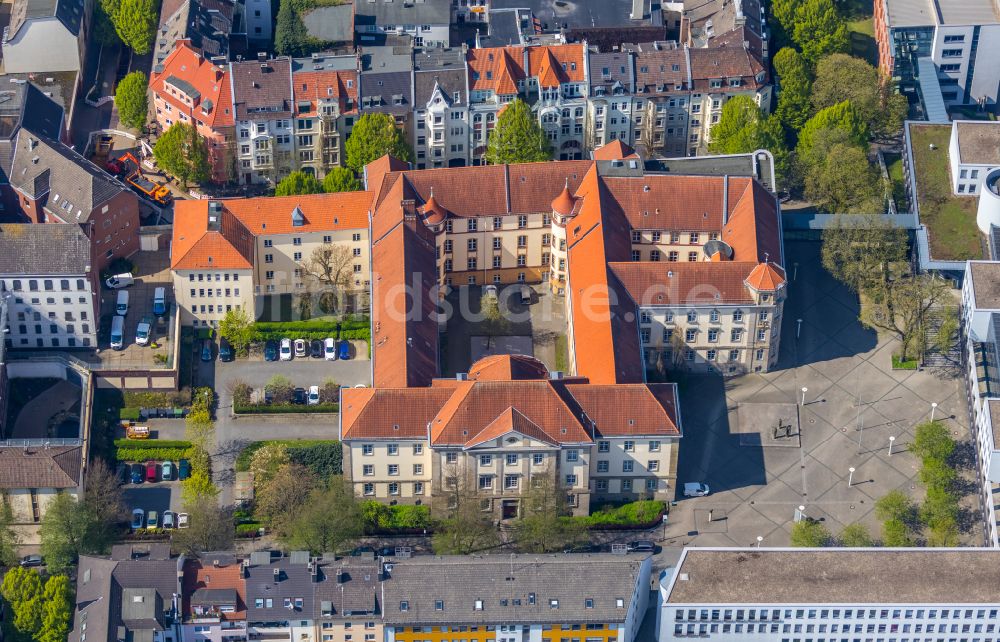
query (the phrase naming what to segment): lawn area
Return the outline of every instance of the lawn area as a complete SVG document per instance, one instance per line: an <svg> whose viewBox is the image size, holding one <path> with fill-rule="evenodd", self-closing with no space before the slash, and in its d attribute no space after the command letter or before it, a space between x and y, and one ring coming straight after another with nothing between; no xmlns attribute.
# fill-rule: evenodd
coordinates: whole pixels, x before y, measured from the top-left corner
<svg viewBox="0 0 1000 642"><path fill-rule="evenodd" d="M977 202L976 197L959 197L952 194L950 185L948 153L951 125L912 125L909 129L915 166L919 222L927 227L932 258L943 260L963 260L983 258L981 238L976 222ZM931 149L932 144L937 148Z"/></svg>
<svg viewBox="0 0 1000 642"><path fill-rule="evenodd" d="M864 0L849 0L845 3L844 12L847 18L847 23L851 45L851 55L863 58L873 65L877 65L877 45L874 38L873 9L873 2Z"/></svg>
<svg viewBox="0 0 1000 642"><path fill-rule="evenodd" d="M898 211L903 212L909 211L909 204L906 195L904 171L901 154L889 153L883 154L890 180L892 184L892 191L894 200Z"/></svg>

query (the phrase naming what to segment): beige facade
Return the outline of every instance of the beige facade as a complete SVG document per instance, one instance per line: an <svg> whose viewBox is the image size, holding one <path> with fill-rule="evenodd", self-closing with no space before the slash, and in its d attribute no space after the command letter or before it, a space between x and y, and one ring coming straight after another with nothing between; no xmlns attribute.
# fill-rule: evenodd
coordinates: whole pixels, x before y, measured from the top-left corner
<svg viewBox="0 0 1000 642"><path fill-rule="evenodd" d="M176 303L181 313L181 323L188 324L217 326L227 311L241 306L251 317L254 310L254 284L252 271L236 269L218 270L173 270L173 286Z"/></svg>
<svg viewBox="0 0 1000 642"><path fill-rule="evenodd" d="M258 294L298 294L318 290L322 284L309 274L308 264L314 252L321 247L337 246L343 248L337 256L338 266L345 271L348 288L355 290L366 290L370 284L370 248L367 228L305 232L297 232L269 235L262 232L255 237L257 259L254 271L254 281Z"/></svg>
<svg viewBox="0 0 1000 642"><path fill-rule="evenodd" d="M552 256L552 235L551 216L547 213L470 218L450 218L437 228L437 249L440 280L446 285L463 285L508 284L518 282L538 283L548 280Z"/></svg>
<svg viewBox="0 0 1000 642"><path fill-rule="evenodd" d="M38 524L44 516L48 505L62 492L66 492L75 499L77 495L76 489L36 488L12 488L2 490L2 499L11 509L14 522L25 524Z"/></svg>

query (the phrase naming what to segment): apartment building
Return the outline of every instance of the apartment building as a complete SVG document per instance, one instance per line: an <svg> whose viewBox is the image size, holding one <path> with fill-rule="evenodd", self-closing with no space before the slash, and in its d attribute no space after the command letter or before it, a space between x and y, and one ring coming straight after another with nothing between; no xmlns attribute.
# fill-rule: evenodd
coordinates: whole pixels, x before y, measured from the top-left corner
<svg viewBox="0 0 1000 642"><path fill-rule="evenodd" d="M84 453L82 445L36 446L23 446L4 443L0 448L0 499L11 511L12 522L23 536L28 534L37 535L37 528L44 517L49 504L62 492L75 498L79 497L83 487Z"/></svg>
<svg viewBox="0 0 1000 642"><path fill-rule="evenodd" d="M244 3L233 0L183 0L182 2L165 4L161 12L158 36L153 46L153 72L162 73L164 62L177 46L178 41L184 41L198 53L218 65L225 66L229 59L230 52L246 52L247 46L244 17ZM251 4L257 4L261 0L251 0Z"/></svg>
<svg viewBox="0 0 1000 642"><path fill-rule="evenodd" d="M309 294L317 299L322 292L334 289L340 310L353 311L352 295L363 292L370 287L370 259L368 239L367 206L371 197L365 192L212 201L184 201L176 203L171 256L175 296L182 315L182 323L206 326L217 325L228 310L240 306L256 319L272 296Z"/></svg>
<svg viewBox="0 0 1000 642"><path fill-rule="evenodd" d="M233 106L233 96L228 68L224 62L214 62L196 49L189 40L178 40L175 48L162 62L154 67L150 75L149 85L156 121L161 131L165 131L177 122L193 125L207 143L212 180L221 183L235 178L235 124Z"/></svg>
<svg viewBox="0 0 1000 642"><path fill-rule="evenodd" d="M590 77L585 126L587 136L586 149L593 150L613 141L620 141L627 145L634 145L641 132L644 102L641 97L635 96L636 88L635 66L632 54L622 51L603 53L588 51Z"/></svg>
<svg viewBox="0 0 1000 642"><path fill-rule="evenodd" d="M415 47L448 47L450 44L451 0L354 0L354 22L359 44L363 46L374 47L385 45L388 37L410 36Z"/></svg>
<svg viewBox="0 0 1000 642"><path fill-rule="evenodd" d="M468 53L469 84L472 124L471 134L472 164L482 165L489 134L502 110L517 97L528 102L550 142L555 160L584 159L585 143L584 125L589 83L587 43L522 47L503 47L470 49Z"/></svg>
<svg viewBox="0 0 1000 642"><path fill-rule="evenodd" d="M236 176L239 184L275 184L301 166L296 153L292 83L292 60L286 57L268 59L262 54L255 60L234 62L229 64L229 71L236 132Z"/></svg>
<svg viewBox="0 0 1000 642"><path fill-rule="evenodd" d="M994 547L1000 547L1000 523L997 512L996 497L1000 490L1000 350L997 343L1000 338L1000 261L969 261L966 265L961 304L962 326L962 349L964 354L966 391L969 404L970 424L973 428L976 443L978 480L985 513L987 544Z"/></svg>
<svg viewBox="0 0 1000 642"><path fill-rule="evenodd" d="M358 117L358 97L359 81L356 55L345 55L314 54L309 58L292 59L292 78L295 106L295 145L300 168L322 179L331 168L343 165L344 157L343 144Z"/></svg>
<svg viewBox="0 0 1000 642"><path fill-rule="evenodd" d="M648 603L651 557L592 555L503 555L418 557L394 563L384 584L385 642L412 642L458 636L479 642L530 640L553 642L566 638L632 642L636 639Z"/></svg>
<svg viewBox="0 0 1000 642"><path fill-rule="evenodd" d="M466 57L467 48L457 48L415 49L413 55L413 76L415 120L413 147L415 155L416 169L464 166L468 164L470 135L469 128L469 96Z"/></svg>
<svg viewBox="0 0 1000 642"><path fill-rule="evenodd" d="M770 109L772 89L768 79L766 68L758 57L741 42L704 48L681 47L675 42L655 42L624 46L634 57L637 85L633 118L643 121L634 126L631 141L652 153L664 153L670 155L699 155L707 153L711 127L720 119L722 107L729 98L739 95L749 95L766 113Z"/></svg>
<svg viewBox="0 0 1000 642"><path fill-rule="evenodd" d="M248 639L246 629L247 604L245 591L244 568L240 559L227 552L207 552L200 558L184 558L182 565L182 584L179 642L183 640L203 640L209 642L244 642Z"/></svg>
<svg viewBox="0 0 1000 642"><path fill-rule="evenodd" d="M408 45L390 45L359 47L361 89L359 90L362 112L386 113L392 116L398 128L402 130L407 140L413 140L414 130L413 120L414 104L412 71L413 65L413 54L412 47Z"/></svg>
<svg viewBox="0 0 1000 642"><path fill-rule="evenodd" d="M456 488L477 495L484 509L505 520L520 516L525 493L538 484L555 482L565 493L575 514L588 515L591 501L646 496L667 499L674 492L680 424L676 388L673 384L602 386L589 384L588 380L550 372L535 358L518 355L500 355L481 359L454 380L434 380L430 387L346 389L342 391L341 439L345 445L345 468L358 496L408 503L423 503L446 496Z"/></svg>
<svg viewBox="0 0 1000 642"><path fill-rule="evenodd" d="M272 560L269 550L252 554L243 564L247 624L246 631L250 639L286 640L290 642L375 642L382 640L383 632L380 585L384 577L381 563L372 557L331 559L311 557L308 551L292 551L290 556Z"/></svg>
<svg viewBox="0 0 1000 642"><path fill-rule="evenodd" d="M98 640L146 640L152 642L179 642L183 639L179 627L181 612L180 598L183 573L183 557L171 556L169 543L116 544L108 557L80 555L77 569L73 627L68 637L69 642L82 642Z"/></svg>
<svg viewBox="0 0 1000 642"><path fill-rule="evenodd" d="M996 590L1000 552L993 549L973 548L825 548L819 549L685 548L678 563L661 581L658 620L658 640L687 639L749 641L784 639L794 642L813 640L895 639L901 642L946 639L964 642L996 640L1000 605Z"/></svg>
<svg viewBox="0 0 1000 642"><path fill-rule="evenodd" d="M991 111L995 111L1000 83L1000 69L989 61L995 59L1000 47L1000 17L992 0L876 0L874 13L875 37L878 45L880 69L899 84L900 92L915 93L920 80L919 59L929 58L935 67L943 98L947 106L980 105Z"/></svg>
<svg viewBox="0 0 1000 642"><path fill-rule="evenodd" d="M0 229L0 295L7 298L7 333L4 338L8 346L17 349L96 347L100 314L99 273L94 264L90 241L78 225L1 224Z"/></svg>

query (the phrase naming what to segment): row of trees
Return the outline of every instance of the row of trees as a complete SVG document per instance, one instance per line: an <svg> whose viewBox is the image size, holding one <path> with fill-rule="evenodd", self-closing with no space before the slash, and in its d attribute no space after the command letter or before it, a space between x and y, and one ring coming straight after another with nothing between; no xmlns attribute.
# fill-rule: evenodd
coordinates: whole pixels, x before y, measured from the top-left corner
<svg viewBox="0 0 1000 642"><path fill-rule="evenodd" d="M112 45L119 40L139 55L145 55L151 51L159 18L160 8L160 0L99 0L96 4L94 12L95 34L98 43L108 46Z"/></svg>
<svg viewBox="0 0 1000 642"><path fill-rule="evenodd" d="M68 638L73 608L73 591L70 578L62 574L51 574L44 580L35 569L14 566L7 571L0 586L0 594L7 606L3 630L4 639L10 642L63 642Z"/></svg>

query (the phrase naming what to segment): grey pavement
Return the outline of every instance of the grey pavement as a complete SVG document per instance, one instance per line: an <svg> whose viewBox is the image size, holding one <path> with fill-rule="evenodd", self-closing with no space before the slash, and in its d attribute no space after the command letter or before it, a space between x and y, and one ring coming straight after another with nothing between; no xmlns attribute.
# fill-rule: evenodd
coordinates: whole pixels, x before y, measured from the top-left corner
<svg viewBox="0 0 1000 642"><path fill-rule="evenodd" d="M272 376L280 374L289 378L295 386L305 387L321 384L330 377L343 386L371 385L371 362L366 359L327 361L321 359L303 358L289 361L270 362L241 359L226 363L216 360L208 364L200 362L199 381L206 381L208 376L204 368L210 369L218 399L216 426L216 450L213 454L213 474L221 490L220 501L224 506L231 502L235 458L243 447L252 442L270 439L337 439L339 422L336 415L314 415L302 414L232 417L232 400L231 389L235 382L242 381L254 387L263 387Z"/></svg>
<svg viewBox="0 0 1000 642"><path fill-rule="evenodd" d="M785 304L779 365L776 371L731 379L703 376L685 377L681 384L681 403L684 432L679 453L678 485L692 481L706 482L714 492L706 498L679 499L671 513L663 545L753 545L759 535L767 546L787 546L796 507L804 506L806 516L821 520L835 534L849 523L862 522L876 538L880 527L872 511L876 499L897 488L920 501L924 492L917 478L918 462L907 450L915 426L929 419L932 401L938 403L937 418L945 421L958 441L970 440L962 381L957 372L946 370L892 371L890 357L898 342L863 328L857 320L857 299L822 269L818 243L787 243L785 265L799 264L797 279L789 284L789 297ZM741 401L800 403L802 387L807 388L806 405L800 408L801 448L742 445L737 434L737 407ZM982 540L977 522L962 536L963 544L978 544ZM979 509L974 493L962 499L964 508L974 515ZM895 437L893 453L889 455L889 436ZM801 335L796 341L796 325L802 319Z"/></svg>

